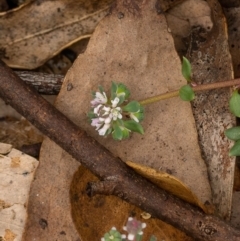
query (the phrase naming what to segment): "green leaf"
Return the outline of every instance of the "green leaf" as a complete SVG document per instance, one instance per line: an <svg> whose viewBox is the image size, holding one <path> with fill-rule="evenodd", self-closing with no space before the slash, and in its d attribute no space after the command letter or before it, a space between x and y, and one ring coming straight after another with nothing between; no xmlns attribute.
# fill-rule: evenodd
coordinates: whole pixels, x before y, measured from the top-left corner
<svg viewBox="0 0 240 241"><path fill-rule="evenodd" d="M130 94L130 92L126 86L124 84L120 83L121 84L118 84L117 92L117 96L122 95L124 95L125 99L125 100L129 98Z"/></svg>
<svg viewBox="0 0 240 241"><path fill-rule="evenodd" d="M103 87L100 85L99 86L100 93L103 93L104 91Z"/></svg>
<svg viewBox="0 0 240 241"><path fill-rule="evenodd" d="M144 134L144 131L142 125L138 123L133 120L126 120L128 121L124 121L124 126L128 129L134 132L137 132L141 134Z"/></svg>
<svg viewBox="0 0 240 241"><path fill-rule="evenodd" d="M151 236L149 241L157 241L157 238L153 235Z"/></svg>
<svg viewBox="0 0 240 241"><path fill-rule="evenodd" d="M182 86L179 91L179 95L182 100L186 101L190 101L194 99L195 98L195 94L192 88L190 87L192 86L186 85L184 86Z"/></svg>
<svg viewBox="0 0 240 241"><path fill-rule="evenodd" d="M113 139L118 140L122 140L123 134L121 128L117 125L114 126L114 132L113 130L112 135Z"/></svg>
<svg viewBox="0 0 240 241"><path fill-rule="evenodd" d="M135 116L135 118L137 118L140 123L144 118L144 113L142 112L137 112L135 113L131 113L130 118L134 120L134 117L133 116ZM138 122L136 120L134 121Z"/></svg>
<svg viewBox="0 0 240 241"><path fill-rule="evenodd" d="M132 112L138 112L140 110L140 106L139 102L135 101L132 101L130 102L125 106L121 109L123 109L123 111Z"/></svg>
<svg viewBox="0 0 240 241"><path fill-rule="evenodd" d="M112 82L111 91L111 97L112 101L116 96L116 93L118 86L115 82Z"/></svg>
<svg viewBox="0 0 240 241"><path fill-rule="evenodd" d="M239 140L235 142L234 146L230 149L229 154L229 156L240 156L240 140Z"/></svg>
<svg viewBox="0 0 240 241"><path fill-rule="evenodd" d="M89 111L91 112L88 112L87 116L91 119L98 117L97 116L93 111Z"/></svg>
<svg viewBox="0 0 240 241"><path fill-rule="evenodd" d="M240 126L236 126L238 127L233 127L228 129L225 131L225 135L231 140L232 140L236 141L240 139Z"/></svg>
<svg viewBox="0 0 240 241"><path fill-rule="evenodd" d="M184 57L183 56L182 69L182 74L187 81L190 82L191 82L191 78L192 74L191 65L188 59Z"/></svg>
<svg viewBox="0 0 240 241"><path fill-rule="evenodd" d="M232 95L229 102L230 109L233 114L238 117L240 117L240 96L238 92L238 90L235 90Z"/></svg>
<svg viewBox="0 0 240 241"><path fill-rule="evenodd" d="M122 139L125 139L129 138L129 130L123 127L122 134L123 135Z"/></svg>

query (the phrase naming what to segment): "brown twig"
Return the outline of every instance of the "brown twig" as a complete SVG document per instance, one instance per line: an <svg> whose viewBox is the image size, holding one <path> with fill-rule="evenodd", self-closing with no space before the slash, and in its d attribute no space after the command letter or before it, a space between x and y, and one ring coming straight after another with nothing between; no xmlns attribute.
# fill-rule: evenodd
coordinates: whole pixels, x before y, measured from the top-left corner
<svg viewBox="0 0 240 241"><path fill-rule="evenodd" d="M25 85L17 75L9 68L4 63L0 62L0 96L20 113L24 116L43 133L54 141L65 150L102 180L97 186L102 186L101 191L104 190L104 193L115 195L143 209L154 216L176 227L185 232L196 240L214 240L221 241L229 240L233 241L240 240L240 231L235 229L225 222L214 216L206 215L197 208L169 194L163 190L157 187L136 173L123 162L119 159L113 156L112 154L81 130L72 122L54 107L47 102L30 87ZM97 191L93 188L92 193Z"/></svg>
<svg viewBox="0 0 240 241"><path fill-rule="evenodd" d="M61 88L61 86L63 82L64 76L59 74L51 74L43 73L28 71L15 71L15 72L26 84L31 85L41 94L50 95L57 95L59 92Z"/></svg>
<svg viewBox="0 0 240 241"><path fill-rule="evenodd" d="M216 89L220 88L224 88L233 86L237 86L240 85L240 78L235 79L213 83L203 84L195 86L192 87L192 88L194 92L198 92ZM166 99L172 98L178 96L179 96L179 90L174 90L176 91L173 91L162 94L148 98L144 100L139 101L140 104L145 105L149 104Z"/></svg>

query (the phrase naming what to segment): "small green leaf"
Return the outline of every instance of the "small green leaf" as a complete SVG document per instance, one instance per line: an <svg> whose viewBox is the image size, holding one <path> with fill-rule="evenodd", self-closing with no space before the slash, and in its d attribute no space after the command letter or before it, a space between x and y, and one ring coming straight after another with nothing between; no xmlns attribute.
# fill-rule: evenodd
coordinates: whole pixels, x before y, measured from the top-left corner
<svg viewBox="0 0 240 241"><path fill-rule="evenodd" d="M138 112L140 110L140 106L139 102L135 101L132 101L130 102L125 106L121 109L123 109L123 111L132 112Z"/></svg>
<svg viewBox="0 0 240 241"><path fill-rule="evenodd" d="M240 93L239 95L238 90L235 90L232 94L232 95L229 102L230 109L233 114L238 117L240 117Z"/></svg>
<svg viewBox="0 0 240 241"><path fill-rule="evenodd" d="M138 123L133 120L127 120L129 121L124 121L124 126L128 129L134 132L137 132L141 134L144 134L144 131L142 125Z"/></svg>
<svg viewBox="0 0 240 241"><path fill-rule="evenodd" d="M186 101L190 101L194 99L195 98L195 94L192 88L190 87L192 86L186 85L184 86L182 86L179 91L179 95L182 100Z"/></svg>
<svg viewBox="0 0 240 241"><path fill-rule="evenodd" d="M142 112L134 112L136 113L132 113L130 114L130 118L136 121L137 122L141 122L144 118L144 113ZM137 120L135 120L136 117Z"/></svg>
<svg viewBox="0 0 240 241"><path fill-rule="evenodd" d="M118 140L122 140L123 134L121 128L117 125L114 126L114 132L113 130L112 135L113 139Z"/></svg>
<svg viewBox="0 0 240 241"><path fill-rule="evenodd" d="M240 140L239 140L235 142L234 146L230 149L229 154L229 156L240 156Z"/></svg>
<svg viewBox="0 0 240 241"><path fill-rule="evenodd" d="M187 81L190 82L191 82L192 71L191 68L191 64L187 58L183 57L182 68L182 74Z"/></svg>
<svg viewBox="0 0 240 241"><path fill-rule="evenodd" d="M123 127L122 134L123 135L122 139L126 139L129 138L129 130L128 129Z"/></svg>
<svg viewBox="0 0 240 241"><path fill-rule="evenodd" d="M129 95L130 97L130 92L126 86L124 84L120 83L121 84L118 84L117 92L117 96L122 95L124 95L125 96L125 100L128 99Z"/></svg>
<svg viewBox="0 0 240 241"><path fill-rule="evenodd" d="M103 87L100 85L99 84L99 89L102 94L104 91Z"/></svg>
<svg viewBox="0 0 240 241"><path fill-rule="evenodd" d="M236 126L238 127L233 127L228 129L225 131L225 135L231 140L232 140L236 141L240 139L240 126Z"/></svg>
<svg viewBox="0 0 240 241"><path fill-rule="evenodd" d="M153 235L151 236L149 241L157 241L157 238Z"/></svg>
<svg viewBox="0 0 240 241"><path fill-rule="evenodd" d="M117 85L115 82L112 82L111 91L111 98L112 100L116 97Z"/></svg>
<svg viewBox="0 0 240 241"><path fill-rule="evenodd" d="M91 112L88 112L87 116L91 119L96 118L97 117L95 113L93 111L89 111Z"/></svg>

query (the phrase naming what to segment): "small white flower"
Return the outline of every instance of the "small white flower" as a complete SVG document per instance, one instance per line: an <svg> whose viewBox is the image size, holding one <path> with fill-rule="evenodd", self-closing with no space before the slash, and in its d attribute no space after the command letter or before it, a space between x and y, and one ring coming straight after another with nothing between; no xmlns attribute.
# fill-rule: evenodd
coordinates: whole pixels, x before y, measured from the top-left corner
<svg viewBox="0 0 240 241"><path fill-rule="evenodd" d="M121 108L119 107L115 107L117 108L113 108L111 111L112 117L115 122L118 118L121 119L122 119Z"/></svg>
<svg viewBox="0 0 240 241"><path fill-rule="evenodd" d="M103 87L99 86L99 91L94 93L93 99L91 102L91 112L88 114L91 119L91 125L98 131L99 135L104 136L111 133L114 139L119 140L125 139L129 137L129 133L132 131L136 132L143 133L142 127L139 123L143 118L143 109L139 103L139 111L134 113L130 110L135 110L137 105L135 102L130 103L128 105L121 107L121 104L126 101L130 94L130 92L125 85L121 83L119 84L113 82L111 89L111 96L115 96L112 98L108 98L105 91L103 91ZM128 117L129 115L132 120L131 126L130 124L128 129L125 127L126 123L125 117Z"/></svg>
<svg viewBox="0 0 240 241"><path fill-rule="evenodd" d="M99 115L100 109L100 108L104 105L100 104L99 105L95 107L93 111L95 115L96 114Z"/></svg>
<svg viewBox="0 0 240 241"><path fill-rule="evenodd" d="M116 96L114 100L111 100L112 104L112 107L115 108L119 102L120 99L117 97Z"/></svg>
<svg viewBox="0 0 240 241"><path fill-rule="evenodd" d="M97 130L104 124L100 121L100 118L93 118L91 124L91 125L96 127L96 131Z"/></svg>
<svg viewBox="0 0 240 241"><path fill-rule="evenodd" d="M91 125L94 126L96 126L99 122L99 118L93 118L91 121Z"/></svg>
<svg viewBox="0 0 240 241"><path fill-rule="evenodd" d="M100 136L104 136L109 128L110 128L110 124L104 124L104 126L100 129L98 131Z"/></svg>
<svg viewBox="0 0 240 241"><path fill-rule="evenodd" d="M107 97L105 92L101 93L100 92L96 92L95 95L95 97L91 102L92 107L94 107L98 105L99 104L106 104L107 102Z"/></svg>
<svg viewBox="0 0 240 241"><path fill-rule="evenodd" d="M128 240L134 240L135 236L134 234L128 234Z"/></svg>
<svg viewBox="0 0 240 241"><path fill-rule="evenodd" d="M111 109L110 107L103 106L102 110L106 112L103 113L103 116L108 115Z"/></svg>
<svg viewBox="0 0 240 241"><path fill-rule="evenodd" d="M146 223L142 223L142 229L146 228Z"/></svg>
<svg viewBox="0 0 240 241"><path fill-rule="evenodd" d="M134 120L135 122L139 123L139 121L137 117L132 113L130 113L130 118Z"/></svg>
<svg viewBox="0 0 240 241"><path fill-rule="evenodd" d="M108 116L105 120L105 122L104 120L105 124L110 124L112 120L112 117Z"/></svg>

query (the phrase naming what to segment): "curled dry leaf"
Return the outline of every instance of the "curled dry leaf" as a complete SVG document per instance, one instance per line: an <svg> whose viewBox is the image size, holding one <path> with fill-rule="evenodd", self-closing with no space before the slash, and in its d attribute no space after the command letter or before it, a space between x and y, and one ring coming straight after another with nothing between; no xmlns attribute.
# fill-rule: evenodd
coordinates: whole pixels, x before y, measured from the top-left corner
<svg viewBox="0 0 240 241"><path fill-rule="evenodd" d="M59 1L35 1L17 9L17 10L0 14L0 28L1 30L0 41L1 59L11 67L17 68L32 69L36 68L41 65L47 60L58 53L64 48L73 43L79 40L90 36L98 23L107 13L112 0L94 0L88 1L82 0L78 1L70 0L63 0Z"/></svg>

